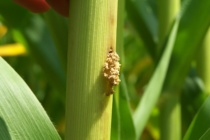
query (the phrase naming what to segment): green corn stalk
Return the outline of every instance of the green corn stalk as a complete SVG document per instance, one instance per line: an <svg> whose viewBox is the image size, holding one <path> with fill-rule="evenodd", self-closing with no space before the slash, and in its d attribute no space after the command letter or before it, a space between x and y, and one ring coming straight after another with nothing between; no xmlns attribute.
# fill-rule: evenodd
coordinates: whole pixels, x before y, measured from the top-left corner
<svg viewBox="0 0 210 140"><path fill-rule="evenodd" d="M66 139L69 140L108 140L110 139L111 124L112 106L112 95L108 96L106 94L108 91L106 79L103 76L103 68L108 51L111 46L115 52L116 48L116 36L117 14L117 0L109 0L105 1L97 0L71 0L69 22L69 46L68 50L67 83L66 117Z"/></svg>
<svg viewBox="0 0 210 140"><path fill-rule="evenodd" d="M180 120L180 110L179 91L177 91L174 93L168 92L166 93L162 96L166 97L165 101L161 107L160 108L160 131L161 139L164 140L177 140L181 139ZM161 50L163 45L172 25L175 18L176 17L179 10L180 4L180 0L159 0L158 3L158 8L159 16L158 14L159 20L159 46L158 50L160 51Z"/></svg>

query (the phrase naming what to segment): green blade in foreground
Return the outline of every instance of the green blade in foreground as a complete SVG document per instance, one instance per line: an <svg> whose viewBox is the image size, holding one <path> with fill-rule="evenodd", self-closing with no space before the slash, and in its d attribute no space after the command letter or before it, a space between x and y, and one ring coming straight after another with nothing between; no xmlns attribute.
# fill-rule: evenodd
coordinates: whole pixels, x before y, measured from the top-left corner
<svg viewBox="0 0 210 140"><path fill-rule="evenodd" d="M133 120L131 110L129 103L129 99L127 91L127 87L124 76L125 75L121 74L121 82L119 88L116 92L114 95L113 109L112 113L112 131L111 140L136 140L136 136L135 131Z"/></svg>
<svg viewBox="0 0 210 140"><path fill-rule="evenodd" d="M159 96L161 92L166 75L167 70L169 65L169 61L171 57L171 55L176 37L176 35L178 28L179 22L179 18L177 18L172 29L164 52L152 78L149 83L145 92L144 93L142 98L139 104L138 105L133 117L136 130L137 140L140 137L143 130L152 111L152 110L157 102Z"/></svg>
<svg viewBox="0 0 210 140"><path fill-rule="evenodd" d="M210 133L208 129L210 128L210 118L209 120L210 116L210 96L209 96L196 115L193 120L184 137L184 140L199 140L199 138L202 138L204 140L204 137L210 136L209 133ZM206 132L205 134L203 133ZM207 136L204 136L205 135Z"/></svg>
<svg viewBox="0 0 210 140"><path fill-rule="evenodd" d="M25 83L15 71L0 57L0 139L3 140L59 140L61 139L55 129L49 118L44 110L32 92Z"/></svg>
<svg viewBox="0 0 210 140"><path fill-rule="evenodd" d="M129 103L129 98L128 94L127 87L124 75L122 73L121 76L120 93L119 102L119 106L120 122L120 137L121 139L119 140L136 140L136 138L135 129L131 112L131 109Z"/></svg>

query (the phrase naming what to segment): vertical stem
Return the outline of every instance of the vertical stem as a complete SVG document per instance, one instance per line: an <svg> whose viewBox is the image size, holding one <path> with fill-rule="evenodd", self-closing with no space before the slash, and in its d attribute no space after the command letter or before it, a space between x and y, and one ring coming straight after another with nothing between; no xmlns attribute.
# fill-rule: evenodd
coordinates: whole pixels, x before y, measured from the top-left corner
<svg viewBox="0 0 210 140"><path fill-rule="evenodd" d="M107 53L111 46L116 51L116 36L117 14L117 0L71 0L70 5L69 28L69 41L67 79L67 91L66 114L66 140L109 140L110 138L112 103L112 96L106 96L107 89L106 86L107 84L102 72L103 67Z"/></svg>
<svg viewBox="0 0 210 140"><path fill-rule="evenodd" d="M158 10L159 26L159 46L163 45L163 43L165 39L169 32L173 22L176 16L178 11L179 11L180 4L180 0L158 0Z"/></svg>
<svg viewBox="0 0 210 140"><path fill-rule="evenodd" d="M180 111L180 106L179 95L176 93L179 93L179 91L175 91L175 93L166 93L167 98L164 103L162 107L161 105L160 112L160 130L161 140L177 140L181 139L181 130ZM161 47L163 44L167 35L168 35L169 31L177 13L179 10L180 4L180 0L159 0L158 3L159 8L158 6L159 24L159 46ZM158 48L159 50L162 48Z"/></svg>
<svg viewBox="0 0 210 140"><path fill-rule="evenodd" d="M118 0L118 12L117 19L118 17L117 22L118 20L117 25L117 51L119 54L119 56L122 56L124 52L124 29L123 31L124 27L124 18L125 14L124 16L125 10L125 0ZM121 59L121 63L123 63L124 59L123 61L121 57L120 61Z"/></svg>
<svg viewBox="0 0 210 140"><path fill-rule="evenodd" d="M160 130L161 140L180 140L181 138L181 112L180 99L178 94L174 93L165 93L167 94L171 94L167 97L166 102L165 102L160 110Z"/></svg>
<svg viewBox="0 0 210 140"><path fill-rule="evenodd" d="M206 92L210 93L210 62L209 64L210 60L210 54L209 56L210 48L210 28L209 28L205 38L204 37L203 45L199 53L197 63L198 61L197 66L199 74L201 77L204 83Z"/></svg>

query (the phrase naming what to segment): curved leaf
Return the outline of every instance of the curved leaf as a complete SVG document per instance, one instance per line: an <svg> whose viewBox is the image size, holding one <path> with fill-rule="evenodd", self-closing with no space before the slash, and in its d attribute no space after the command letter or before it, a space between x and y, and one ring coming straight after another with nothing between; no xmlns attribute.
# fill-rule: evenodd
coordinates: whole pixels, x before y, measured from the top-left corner
<svg viewBox="0 0 210 140"><path fill-rule="evenodd" d="M49 118L44 110L32 92L25 83L11 67L0 57L0 131L0 139L5 140L15 139L16 140L40 140L44 139L48 140L59 140L60 138Z"/></svg>
<svg viewBox="0 0 210 140"><path fill-rule="evenodd" d="M210 119L210 95L206 100L205 102L200 109L194 118L189 128L188 129L188 130L184 137L184 140L197 140L201 137L203 137L202 139L204 140L204 137L207 138L207 136L209 136L210 121L209 117ZM203 133L206 132L205 134Z"/></svg>

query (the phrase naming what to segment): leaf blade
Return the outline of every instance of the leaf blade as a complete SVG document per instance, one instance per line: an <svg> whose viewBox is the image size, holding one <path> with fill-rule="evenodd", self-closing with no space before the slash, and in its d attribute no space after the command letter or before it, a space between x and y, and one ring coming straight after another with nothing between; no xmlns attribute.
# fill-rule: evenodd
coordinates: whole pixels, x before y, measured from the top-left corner
<svg viewBox="0 0 210 140"><path fill-rule="evenodd" d="M210 122L209 117L210 119L210 113L209 109L210 105L210 96L209 96L204 103L194 118L184 137L184 140L196 140L200 138L204 133L205 132L207 132L207 134L208 135L209 135L207 131L208 131L208 130L210 127Z"/></svg>
<svg viewBox="0 0 210 140"><path fill-rule="evenodd" d="M0 83L1 81L0 88L0 118L2 123L3 121L6 125L0 126L3 130L7 130L4 128L8 128L8 132L10 136L6 135L6 136L0 134L0 138L3 139L7 136L12 138L10 139L23 140L32 139L36 140L45 139L59 140L60 138L49 118L44 110L32 92L25 83L9 65L0 57Z"/></svg>
<svg viewBox="0 0 210 140"><path fill-rule="evenodd" d="M175 22L170 35L167 43L166 48L154 73L151 80L150 81L146 90L145 91L141 100L137 107L136 111L134 113L133 117L136 130L137 138L137 140L140 136L153 108L155 105L161 92L164 82L166 75L166 71L167 71L173 48L176 37L176 35L178 28L179 22L179 18L177 18L177 20ZM158 80L158 85L157 83ZM149 104L148 102L149 100Z"/></svg>

